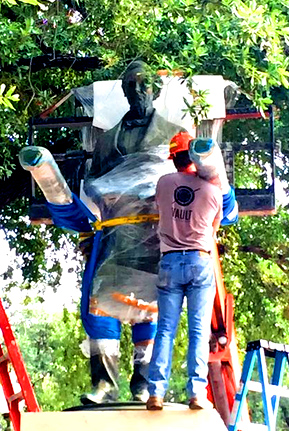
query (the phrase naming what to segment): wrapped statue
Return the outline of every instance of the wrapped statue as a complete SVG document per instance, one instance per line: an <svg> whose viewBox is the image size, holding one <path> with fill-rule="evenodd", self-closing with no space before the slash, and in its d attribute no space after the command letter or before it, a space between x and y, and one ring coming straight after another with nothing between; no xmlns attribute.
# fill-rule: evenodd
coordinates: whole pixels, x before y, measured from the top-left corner
<svg viewBox="0 0 289 431"><path fill-rule="evenodd" d="M172 167L168 160L168 144L172 136L183 128L167 121L156 112L153 106L153 100L160 94L159 79L151 74L147 65L141 61L135 61L126 69L122 81L122 88L130 106L129 110L117 125L100 136L95 143L92 165L84 184L84 190L98 208L98 220L75 195L68 192L68 201L61 200L60 195L51 199L48 191L50 184L38 175L39 169L47 163L47 154L38 147L34 147L42 157L27 157L32 151L31 147L22 150L20 157L24 168L28 167L47 199L47 204L56 225L84 232L82 246L88 259L86 264L82 285L81 314L84 327L89 337L91 372L93 392L82 397L82 403L114 401L118 395L119 342L121 331L121 322L129 322L132 326L132 337L134 345L134 369L130 384L133 399L143 401L147 400L147 376L156 326L157 309L156 305L155 282L159 257L159 243L156 233L157 218L154 207L155 186L159 177L163 174L171 171ZM58 195L58 185L62 184L59 190L66 190L66 186L61 180L54 161L50 159L47 169L54 172L55 191ZM87 244L92 248L87 252ZM26 162L24 155L26 150Z"/></svg>
<svg viewBox="0 0 289 431"><path fill-rule="evenodd" d="M134 61L127 67L122 79L122 88L130 108L118 124L98 137L95 143L91 168L84 182L84 192L97 209L94 215L77 196L71 193L50 153L40 147L25 147L19 155L22 166L30 171L42 190L47 200L47 204L56 225L80 232L81 246L87 259L82 282L81 319L89 340L92 392L81 397L83 404L115 401L118 396L118 375L120 348L121 322L131 323L134 347L133 360L133 372L130 385L133 400L146 402L148 395L147 387L148 370L156 328L157 311L155 282L160 254L156 229L158 217L154 205L155 188L159 177L174 170L169 158L169 141L177 133L184 130L181 126L168 122L155 111L152 101L160 95L160 80L151 74L147 65L141 61ZM209 157L212 146L218 151L214 144L200 141L191 144L191 160L199 159L199 163L204 175L208 175ZM235 204L234 190L228 186L229 190L223 190L223 194L227 196L231 211Z"/></svg>
<svg viewBox="0 0 289 431"><path fill-rule="evenodd" d="M148 369L156 327L156 296L155 285L159 255L159 243L156 232L156 223L154 203L155 187L159 177L163 174L171 171L172 167L168 160L168 144L172 136L183 128L167 121L156 112L153 106L153 101L160 93L160 80L151 74L147 65L141 61L135 61L128 66L122 79L122 88L130 106L129 110L117 125L100 136L95 145L91 168L84 185L85 192L99 208L102 222L114 220L120 224L104 230L103 239L107 252L106 258L95 273L93 280L90 309L98 318L98 327L90 338L92 383L95 391L91 394L87 394L87 401L114 399L117 388L117 379L112 379L110 375L117 375L119 357L120 321L100 314L107 313L112 293L115 300L114 309L122 310L119 319L132 323L132 335L134 346L134 370L130 384L133 399L145 401L148 397L147 386ZM139 219L144 222L134 222ZM101 389L106 387L106 392Z"/></svg>

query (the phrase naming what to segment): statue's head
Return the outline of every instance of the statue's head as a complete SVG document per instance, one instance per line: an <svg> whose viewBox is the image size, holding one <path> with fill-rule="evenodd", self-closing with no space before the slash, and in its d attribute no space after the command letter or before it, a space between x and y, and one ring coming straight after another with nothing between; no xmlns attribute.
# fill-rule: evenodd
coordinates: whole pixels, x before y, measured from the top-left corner
<svg viewBox="0 0 289 431"><path fill-rule="evenodd" d="M130 64L125 71L122 80L122 87L125 95L130 105L130 109L136 112L141 118L152 106L152 101L160 95L160 84L155 85L156 79L147 64L140 60L138 60L131 63Z"/></svg>

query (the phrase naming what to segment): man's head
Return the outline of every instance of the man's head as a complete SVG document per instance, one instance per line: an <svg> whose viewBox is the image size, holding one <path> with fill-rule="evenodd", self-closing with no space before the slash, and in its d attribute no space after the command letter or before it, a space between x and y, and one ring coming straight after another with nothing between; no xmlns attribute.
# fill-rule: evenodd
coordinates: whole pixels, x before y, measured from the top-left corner
<svg viewBox="0 0 289 431"><path fill-rule="evenodd" d="M189 169L191 171L196 171L194 163L190 159L188 150L189 150L190 143L194 138L187 132L179 132L171 139L170 144L170 152L169 159L172 159L177 170L180 171L184 171Z"/></svg>
<svg viewBox="0 0 289 431"><path fill-rule="evenodd" d="M153 101L160 93L156 94L153 89L153 83L154 77L150 71L148 65L142 61L138 60L131 63L127 68L122 79L122 88L127 99L130 105L130 110L134 112L137 118L143 118L147 113L153 109Z"/></svg>

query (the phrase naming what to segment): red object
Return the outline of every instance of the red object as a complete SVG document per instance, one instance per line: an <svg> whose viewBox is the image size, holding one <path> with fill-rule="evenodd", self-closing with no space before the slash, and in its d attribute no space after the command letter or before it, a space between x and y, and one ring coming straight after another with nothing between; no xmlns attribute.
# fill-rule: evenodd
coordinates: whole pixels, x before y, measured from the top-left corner
<svg viewBox="0 0 289 431"><path fill-rule="evenodd" d="M179 132L171 139L169 148L170 152L169 159L172 159L174 155L178 152L186 151L189 149L189 145L191 141L193 138L188 132Z"/></svg>
<svg viewBox="0 0 289 431"><path fill-rule="evenodd" d="M14 431L20 431L20 419L19 402L24 399L28 412L39 412L40 408L37 402L21 353L14 335L11 328L10 324L2 303L0 298L0 325L7 351L5 355L0 344L0 380L8 406L10 418L12 422ZM12 385L8 368L8 363L10 362L13 367L17 377L18 382L21 388L21 392L15 393Z"/></svg>
<svg viewBox="0 0 289 431"><path fill-rule="evenodd" d="M242 113L238 113L226 114L225 120L227 121L231 120L244 119L255 119L264 118L265 115L265 118L269 118L270 115L268 111L265 111L263 115L262 116L261 112L254 112Z"/></svg>
<svg viewBox="0 0 289 431"><path fill-rule="evenodd" d="M233 320L233 296L227 293L224 285L220 261L216 243L212 254L213 255L216 283L216 293L211 325L213 333L218 342L215 351L210 353L209 362L209 378L208 397L214 404L220 414L226 425L228 425L232 408L233 408L234 398L241 375L241 366L239 360Z"/></svg>

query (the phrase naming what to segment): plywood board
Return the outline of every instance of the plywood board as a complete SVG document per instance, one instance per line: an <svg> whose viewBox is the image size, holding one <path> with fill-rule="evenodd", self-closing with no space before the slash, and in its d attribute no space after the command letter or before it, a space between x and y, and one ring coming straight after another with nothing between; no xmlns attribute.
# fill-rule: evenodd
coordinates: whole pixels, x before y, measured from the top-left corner
<svg viewBox="0 0 289 431"><path fill-rule="evenodd" d="M206 410L192 411L187 408L183 409L174 410L170 408L162 411L130 410L108 411L82 411L31 413L21 413L21 431L81 431L85 430L94 431L192 431L204 431L208 430L221 431L228 431L216 410Z"/></svg>

